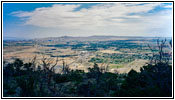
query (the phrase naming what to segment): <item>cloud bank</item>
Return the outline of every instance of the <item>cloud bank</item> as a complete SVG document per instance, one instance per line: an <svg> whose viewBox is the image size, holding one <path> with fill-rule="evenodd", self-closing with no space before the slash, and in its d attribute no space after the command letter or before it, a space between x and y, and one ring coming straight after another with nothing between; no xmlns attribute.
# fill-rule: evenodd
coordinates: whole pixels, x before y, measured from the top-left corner
<svg viewBox="0 0 175 100"><path fill-rule="evenodd" d="M167 5L160 3L101 3L87 8L82 6L84 5L82 4L55 4L51 6L53 7L46 7L38 8L33 11L27 12L29 11L20 11L12 12L12 15L16 16L24 20L24 25L28 25L40 28L40 32L42 29L47 30L48 33L56 35L56 34L63 35L80 36L97 35L106 35L139 36L171 36L172 32L172 7L171 5ZM44 30L42 33L44 34ZM158 9L158 11L155 10Z"/></svg>

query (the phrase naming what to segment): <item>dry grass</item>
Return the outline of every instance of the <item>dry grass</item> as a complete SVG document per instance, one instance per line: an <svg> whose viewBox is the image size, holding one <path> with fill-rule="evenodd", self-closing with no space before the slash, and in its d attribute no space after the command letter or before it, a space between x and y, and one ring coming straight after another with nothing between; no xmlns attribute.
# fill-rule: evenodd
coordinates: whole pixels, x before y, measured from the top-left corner
<svg viewBox="0 0 175 100"><path fill-rule="evenodd" d="M128 73L131 69L132 71L132 69L137 71L138 72L139 72L141 67L145 65L148 61L146 60L145 60L140 59L136 60L128 64L124 65L123 66L125 67L117 68L112 68L111 71L112 72L118 71L116 72L120 73Z"/></svg>
<svg viewBox="0 0 175 100"><path fill-rule="evenodd" d="M122 53L120 51L108 50L102 50L98 52L105 53L110 53L108 54L117 53Z"/></svg>

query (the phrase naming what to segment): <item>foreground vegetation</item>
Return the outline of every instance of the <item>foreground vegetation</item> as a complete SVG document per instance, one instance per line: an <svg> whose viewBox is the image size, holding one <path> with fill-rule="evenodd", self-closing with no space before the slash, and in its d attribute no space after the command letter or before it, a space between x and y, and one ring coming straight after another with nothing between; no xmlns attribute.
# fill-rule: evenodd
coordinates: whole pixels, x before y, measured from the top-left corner
<svg viewBox="0 0 175 100"><path fill-rule="evenodd" d="M75 97L73 96L84 97L99 97L97 96L104 97L113 96L118 97L122 96L126 97L141 96L157 96L155 97L164 96L171 96L172 92L172 73L171 66L163 63L159 63L154 65L148 65L143 67L139 73L133 70L130 71L127 75L107 72L105 72L99 68L97 64L94 64L93 68L89 68L88 74L80 70L71 70L65 69L63 74L54 73L51 69L46 68L41 70L39 66L37 70L33 68L32 63L27 63L23 64L22 60L16 59L14 63L9 64L4 68L3 89L3 96L16 96L29 97L42 96L40 97L47 96L45 97L55 96L60 97L64 96L68 96Z"/></svg>

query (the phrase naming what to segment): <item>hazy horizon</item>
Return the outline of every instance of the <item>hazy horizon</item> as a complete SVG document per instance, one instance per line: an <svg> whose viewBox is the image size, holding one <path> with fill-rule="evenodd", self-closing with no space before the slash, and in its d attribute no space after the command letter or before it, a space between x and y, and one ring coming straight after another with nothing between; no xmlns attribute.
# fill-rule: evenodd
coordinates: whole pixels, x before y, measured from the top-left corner
<svg viewBox="0 0 175 100"><path fill-rule="evenodd" d="M125 38L126 37L131 37L129 38L135 37L148 38L173 38L171 37L153 37L149 36L151 37L147 36L148 37L144 36L121 36L107 35L92 35L90 36L64 36L50 37L45 37L31 38L25 38L11 37L3 37L3 40L24 40L37 39L51 38L55 38L68 37L76 37L74 38L79 37L83 38L90 37L96 37L94 36L99 37L106 37L104 36L109 37L113 37L111 36L117 37L121 37Z"/></svg>
<svg viewBox="0 0 175 100"><path fill-rule="evenodd" d="M172 3L142 3L137 3L3 3L3 38L10 37L29 39L37 38L56 37L66 36L77 37L99 36L126 36L149 37L172 37Z"/></svg>

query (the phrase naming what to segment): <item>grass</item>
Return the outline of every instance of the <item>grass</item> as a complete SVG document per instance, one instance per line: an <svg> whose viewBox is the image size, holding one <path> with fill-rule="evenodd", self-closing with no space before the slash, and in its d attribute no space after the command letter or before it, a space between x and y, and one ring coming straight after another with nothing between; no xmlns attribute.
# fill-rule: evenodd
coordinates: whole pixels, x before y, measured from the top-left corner
<svg viewBox="0 0 175 100"><path fill-rule="evenodd" d="M122 64L112 64L108 67L113 68L121 68L125 66Z"/></svg>

